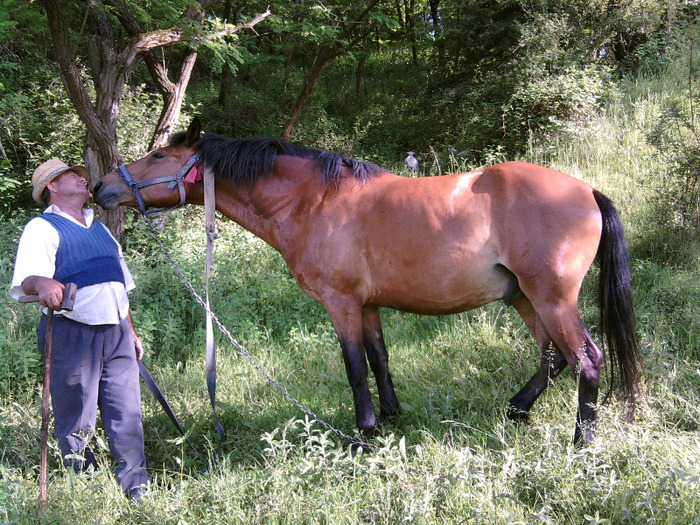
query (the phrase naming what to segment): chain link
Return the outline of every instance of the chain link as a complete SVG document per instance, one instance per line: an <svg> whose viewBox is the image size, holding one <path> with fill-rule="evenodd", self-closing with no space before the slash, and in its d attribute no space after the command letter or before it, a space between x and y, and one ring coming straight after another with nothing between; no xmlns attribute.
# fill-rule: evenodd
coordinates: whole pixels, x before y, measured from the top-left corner
<svg viewBox="0 0 700 525"><path fill-rule="evenodd" d="M263 377L269 384L280 392L290 402L325 428L354 445L360 446L366 450L372 450L372 447L362 440L347 434L328 423L294 397L261 366L256 361L233 337L229 331L213 312L195 289L191 282L183 272L161 240L150 218L142 213L141 215L145 222L147 233L155 240L159 247L187 288L199 304L211 317L214 323L228 339L237 352L247 360Z"/></svg>

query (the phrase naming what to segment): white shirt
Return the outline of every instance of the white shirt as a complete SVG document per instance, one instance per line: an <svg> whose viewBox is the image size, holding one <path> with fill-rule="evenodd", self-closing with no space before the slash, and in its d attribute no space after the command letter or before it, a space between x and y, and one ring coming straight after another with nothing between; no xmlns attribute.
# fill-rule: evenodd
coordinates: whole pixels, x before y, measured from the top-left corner
<svg viewBox="0 0 700 525"><path fill-rule="evenodd" d="M112 281L86 286L78 289L73 310L56 312L70 319L89 325L108 324L118 324L129 312L129 302L126 292L136 288L133 279L125 263L120 246L115 239L118 248L119 260L124 275L125 283ZM23 295L22 283L27 277L34 276L54 278L56 254L60 239L58 231L46 220L35 216L25 227L19 242L11 286L11 296L16 299ZM57 213L84 228L89 228L93 222L94 212L89 208L82 211L87 225L82 224L69 215L63 212L56 205L51 205L43 213ZM48 309L44 308L42 312L46 313Z"/></svg>

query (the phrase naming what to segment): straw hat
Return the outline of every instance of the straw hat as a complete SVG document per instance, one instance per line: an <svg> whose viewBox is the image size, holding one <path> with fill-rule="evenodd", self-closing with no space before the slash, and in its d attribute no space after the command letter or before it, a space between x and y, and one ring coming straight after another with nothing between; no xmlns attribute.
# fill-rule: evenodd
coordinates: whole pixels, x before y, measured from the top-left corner
<svg viewBox="0 0 700 525"><path fill-rule="evenodd" d="M66 171L72 171L88 180L88 170L83 166L77 165L73 166L69 166L57 158L53 158L38 166L34 172L32 178L32 183L33 187L32 196L35 201L42 203L41 196L43 191L51 181Z"/></svg>

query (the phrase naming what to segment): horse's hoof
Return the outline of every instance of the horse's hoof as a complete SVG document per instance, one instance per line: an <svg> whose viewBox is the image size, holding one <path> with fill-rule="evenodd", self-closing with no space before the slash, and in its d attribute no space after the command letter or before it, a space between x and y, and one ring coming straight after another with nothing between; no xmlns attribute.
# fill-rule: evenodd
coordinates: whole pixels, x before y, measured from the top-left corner
<svg viewBox="0 0 700 525"><path fill-rule="evenodd" d="M577 426L574 434L573 443L577 449L585 446L592 445L595 440L596 433L595 428L589 426L588 428L582 429Z"/></svg>
<svg viewBox="0 0 700 525"><path fill-rule="evenodd" d="M356 441L352 443L350 447L350 451L351 457L355 458L358 455L362 455L366 453L370 450L369 446L364 441Z"/></svg>
<svg viewBox="0 0 700 525"><path fill-rule="evenodd" d="M361 429L361 441L364 442L367 440L371 439L381 434L380 430L378 426L374 426L374 427L363 429Z"/></svg>
<svg viewBox="0 0 700 525"><path fill-rule="evenodd" d="M520 409L510 405L507 410L506 414L508 419L516 423L520 423L525 424L529 423L530 419L530 415L529 411Z"/></svg>

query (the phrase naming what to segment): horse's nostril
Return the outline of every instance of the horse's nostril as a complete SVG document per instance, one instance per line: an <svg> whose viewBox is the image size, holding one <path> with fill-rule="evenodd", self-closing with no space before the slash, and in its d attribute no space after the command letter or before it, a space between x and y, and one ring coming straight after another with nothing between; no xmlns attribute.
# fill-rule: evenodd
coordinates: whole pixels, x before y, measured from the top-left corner
<svg viewBox="0 0 700 525"><path fill-rule="evenodd" d="M102 185L102 181L100 181L96 183L93 189L95 192L99 190Z"/></svg>

